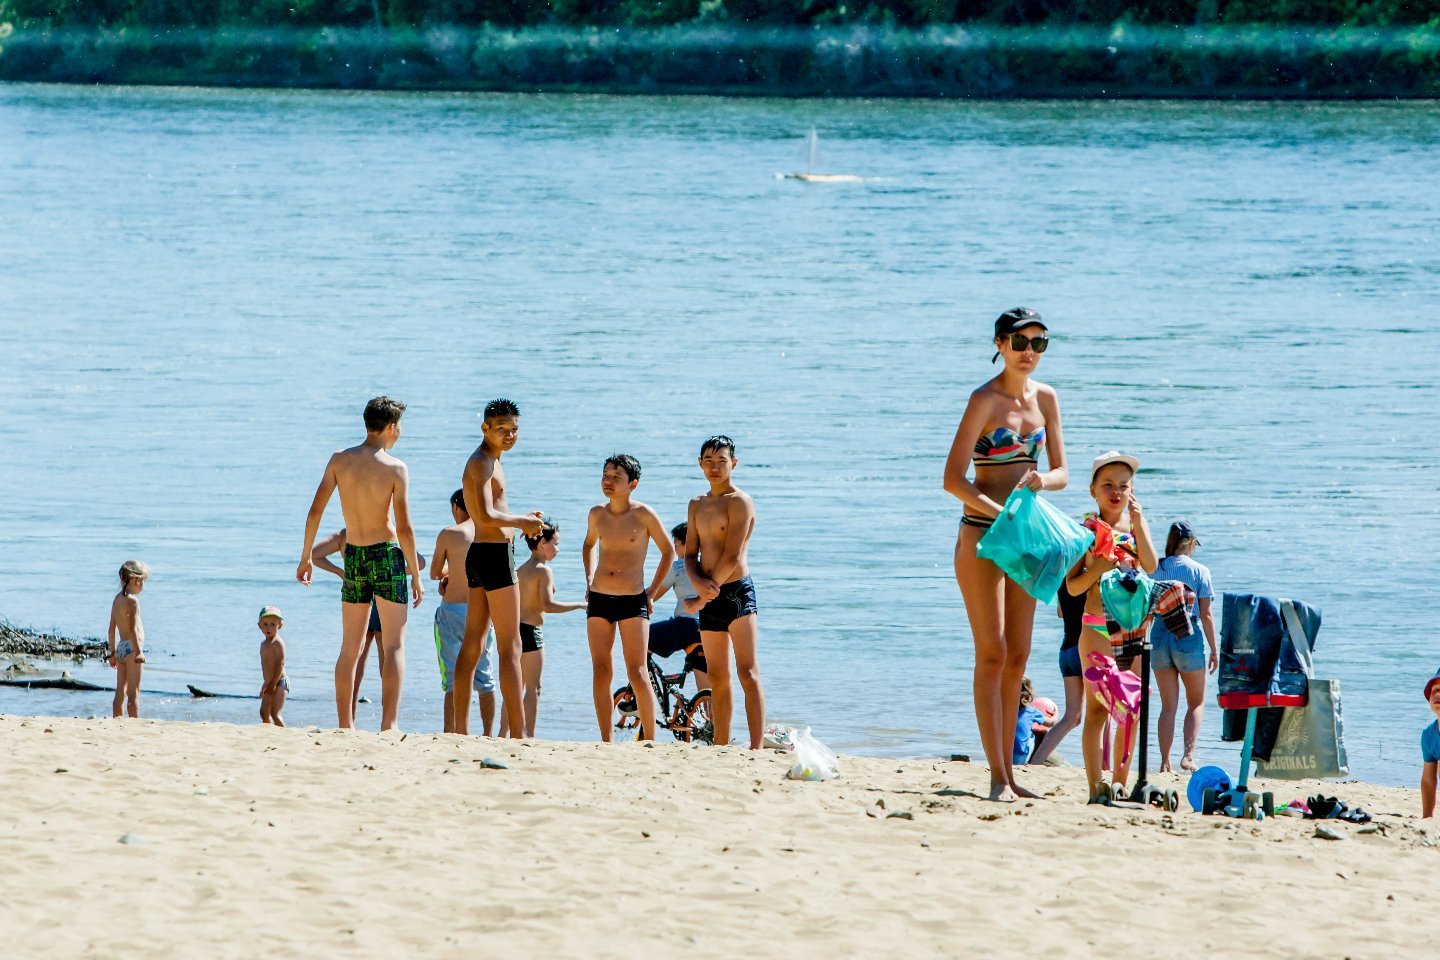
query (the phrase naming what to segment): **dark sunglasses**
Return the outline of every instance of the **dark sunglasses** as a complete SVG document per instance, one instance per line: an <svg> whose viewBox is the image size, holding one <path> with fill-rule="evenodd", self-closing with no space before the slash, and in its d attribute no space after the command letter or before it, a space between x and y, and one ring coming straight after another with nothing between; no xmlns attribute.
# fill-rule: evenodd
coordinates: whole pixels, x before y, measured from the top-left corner
<svg viewBox="0 0 1440 960"><path fill-rule="evenodd" d="M1012 333L1009 339L1010 346L1013 351L1022 352L1028 347L1038 354L1044 353L1048 347L1048 336L1027 337L1019 333Z"/></svg>

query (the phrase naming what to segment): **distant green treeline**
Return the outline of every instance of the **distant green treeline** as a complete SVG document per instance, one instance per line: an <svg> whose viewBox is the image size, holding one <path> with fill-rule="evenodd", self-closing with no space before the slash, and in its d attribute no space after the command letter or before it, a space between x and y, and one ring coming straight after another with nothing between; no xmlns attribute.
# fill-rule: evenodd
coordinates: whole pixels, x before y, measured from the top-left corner
<svg viewBox="0 0 1440 960"><path fill-rule="evenodd" d="M859 24L890 28L918 28L953 25L1040 26L1109 25L1119 23L1156 26L1300 25L1316 27L1440 25L1440 0L127 0L125 0L0 0L0 21L17 27L72 28L178 27L203 28L342 27L380 26L391 29L418 28L438 25L512 27L656 27L685 24L773 27L833 27Z"/></svg>

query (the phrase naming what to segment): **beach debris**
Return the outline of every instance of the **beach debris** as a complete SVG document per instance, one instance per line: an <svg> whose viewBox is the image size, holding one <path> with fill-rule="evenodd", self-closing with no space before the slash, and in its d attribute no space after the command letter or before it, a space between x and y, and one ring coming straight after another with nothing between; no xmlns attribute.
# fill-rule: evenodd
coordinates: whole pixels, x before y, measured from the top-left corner
<svg viewBox="0 0 1440 960"><path fill-rule="evenodd" d="M954 753L950 755L950 762L962 762L969 763L971 759L970 755L961 753Z"/></svg>
<svg viewBox="0 0 1440 960"><path fill-rule="evenodd" d="M40 673L39 669L24 659L15 659L0 675L5 679L14 679L29 676L34 676Z"/></svg>
<svg viewBox="0 0 1440 960"><path fill-rule="evenodd" d="M1317 826L1313 835L1316 838L1334 841L1338 841L1346 839L1345 833L1323 826Z"/></svg>
<svg viewBox="0 0 1440 960"><path fill-rule="evenodd" d="M763 745L784 752L793 752L795 748L795 740L799 733L796 728L777 723L773 723L766 726L763 733Z"/></svg>
<svg viewBox="0 0 1440 960"><path fill-rule="evenodd" d="M68 768L57 767L54 772L58 774L61 773L69 773Z"/></svg>
<svg viewBox="0 0 1440 960"><path fill-rule="evenodd" d="M888 812L885 819L893 819L914 820L914 815L910 810L905 809Z"/></svg>
<svg viewBox="0 0 1440 960"><path fill-rule="evenodd" d="M497 769L502 770L509 769L508 764L496 758L487 756L481 759L479 762L482 768L491 769Z"/></svg>
<svg viewBox="0 0 1440 960"><path fill-rule="evenodd" d="M144 845L146 841L142 836L131 833L125 833L119 839L119 843L127 845Z"/></svg>
<svg viewBox="0 0 1440 960"><path fill-rule="evenodd" d="M69 658L79 661L87 658L100 659L108 658L108 644L97 638L71 638L17 626L6 621L0 620L0 654L53 658Z"/></svg>
<svg viewBox="0 0 1440 960"><path fill-rule="evenodd" d="M1370 823L1359 828L1356 832L1360 835L1368 835L1375 834L1386 835L1386 829L1384 825L1375 823Z"/></svg>
<svg viewBox="0 0 1440 960"><path fill-rule="evenodd" d="M205 786L197 786L194 791L194 795L199 796L207 796L209 793L209 788Z"/></svg>
<svg viewBox="0 0 1440 960"><path fill-rule="evenodd" d="M838 765L834 754L820 741L811 734L808 727L794 739L796 761L787 774L787 778L791 779L813 781L825 781L839 776Z"/></svg>

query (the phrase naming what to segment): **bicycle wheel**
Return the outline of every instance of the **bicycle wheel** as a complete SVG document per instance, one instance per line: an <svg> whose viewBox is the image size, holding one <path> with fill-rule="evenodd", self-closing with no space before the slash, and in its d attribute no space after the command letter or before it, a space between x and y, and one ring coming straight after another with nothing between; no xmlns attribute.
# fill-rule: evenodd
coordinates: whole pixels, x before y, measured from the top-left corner
<svg viewBox="0 0 1440 960"><path fill-rule="evenodd" d="M705 689L698 692L686 705L686 741L696 740L712 746L714 742L714 729L711 708L712 702L710 689Z"/></svg>
<svg viewBox="0 0 1440 960"><path fill-rule="evenodd" d="M613 701L615 716L615 726L617 730L626 730L633 729L639 726L638 706L632 689L628 684L617 689L613 696Z"/></svg>

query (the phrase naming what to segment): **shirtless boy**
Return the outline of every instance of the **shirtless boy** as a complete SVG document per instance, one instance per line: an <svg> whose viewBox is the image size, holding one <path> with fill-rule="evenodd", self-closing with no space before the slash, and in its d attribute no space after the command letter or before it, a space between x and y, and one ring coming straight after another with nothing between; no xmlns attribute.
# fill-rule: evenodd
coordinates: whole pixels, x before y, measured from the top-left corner
<svg viewBox="0 0 1440 960"><path fill-rule="evenodd" d="M467 552L465 566L469 592L464 640L456 661L454 683L468 689L485 648L486 634L493 621L496 639L499 678L508 734L521 739L525 728L521 684L521 641L519 625L519 595L511 530L518 528L527 536L538 536L543 529L542 512L519 515L509 513L506 479L500 458L518 442L518 406L504 398L491 401L484 410L483 441L468 460L463 473L464 505L474 523L475 537ZM454 732L468 735L469 697L453 700Z"/></svg>
<svg viewBox="0 0 1440 960"><path fill-rule="evenodd" d="M474 525L465 509L463 490L456 490L449 501L455 523L441 531L437 537L430 570L431 578L438 581L442 601L436 609L434 630L444 703L444 732L454 732L453 708L455 664L464 638L469 590L463 573L467 552L474 539ZM494 650L489 643L475 673L474 686L478 693L484 736L492 734L496 711Z"/></svg>
<svg viewBox="0 0 1440 960"><path fill-rule="evenodd" d="M285 727L281 713L290 688L285 669L285 653L284 642L279 632L283 627L283 617L278 607L265 605L260 612L258 619L258 627L264 637L260 646L260 656L262 671L262 686L260 692L260 714L262 723L272 723L279 727Z"/></svg>
<svg viewBox="0 0 1440 960"><path fill-rule="evenodd" d="M109 665L118 671L111 714L116 717L127 715L132 718L138 717L139 685L144 662L144 631L140 616L138 594L143 591L149 576L148 566L142 561L128 560L119 568L120 590L114 598L107 633L109 648Z"/></svg>
<svg viewBox="0 0 1440 960"><path fill-rule="evenodd" d="M593 670L592 692L602 741L611 742L613 730L612 710L613 648L615 631L618 626L628 680L637 698L643 739L654 740L657 707L648 677L648 623L654 599L660 597L674 558L674 550L658 515L648 506L630 498L641 476L641 466L633 456L619 454L604 461L601 486L608 502L591 508L582 556L587 580L587 631ZM650 540L660 548L660 561L647 591L644 584L645 561Z"/></svg>
<svg viewBox="0 0 1440 960"><path fill-rule="evenodd" d="M748 546L757 519L752 499L732 483L732 473L737 464L734 441L720 434L703 442L698 463L710 485L709 492L690 501L685 555L686 571L705 605L699 611L700 631L711 686L715 745L728 744L733 705L730 659L733 646L736 673L744 693L750 749L762 749L765 720L764 694L756 659L757 638L756 596L748 565Z"/></svg>
<svg viewBox="0 0 1440 960"><path fill-rule="evenodd" d="M381 623L376 602L372 597L365 635L357 659L351 709L353 718L357 713L366 666L372 647L376 649L383 678L385 663L385 645L380 643ZM315 567L332 573L343 581L345 577L344 569L328 559L337 554L343 555L346 545L346 529L343 527L316 543L311 552L311 558ZM423 568L426 562L424 555L417 553L417 564Z"/></svg>
<svg viewBox="0 0 1440 960"><path fill-rule="evenodd" d="M408 468L388 452L400 438L404 404L383 395L371 400L363 410L367 436L361 444L332 454L307 515L304 541L295 577L308 587L313 575L312 549L329 499L338 488L347 533L344 554L344 578L341 591L343 640L334 674L338 727L354 728L353 694L355 675L372 599L376 600L382 626L382 731L395 728L404 678L403 642L412 580L414 606L421 602L423 590L408 503Z"/></svg>
<svg viewBox="0 0 1440 960"><path fill-rule="evenodd" d="M525 537L531 553L530 557L517 571L520 594L520 625L522 648L523 697L525 716L524 736L534 738L543 667L543 626L546 613L563 613L585 608L585 601L566 602L555 600L554 574L549 564L558 553L560 539L558 525L546 517L540 537Z"/></svg>

